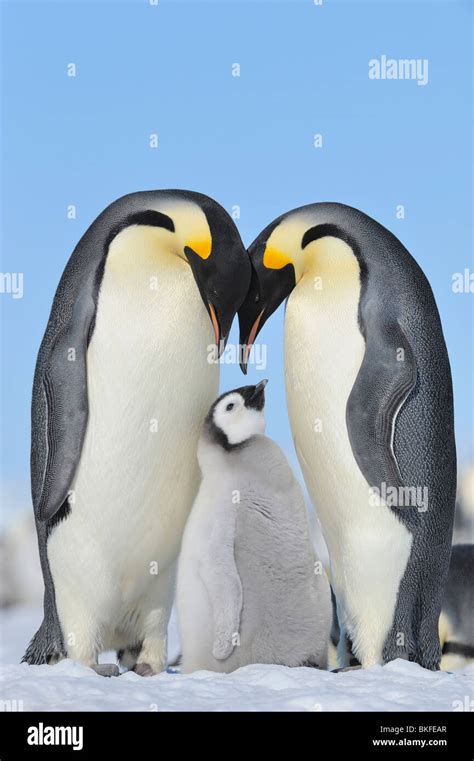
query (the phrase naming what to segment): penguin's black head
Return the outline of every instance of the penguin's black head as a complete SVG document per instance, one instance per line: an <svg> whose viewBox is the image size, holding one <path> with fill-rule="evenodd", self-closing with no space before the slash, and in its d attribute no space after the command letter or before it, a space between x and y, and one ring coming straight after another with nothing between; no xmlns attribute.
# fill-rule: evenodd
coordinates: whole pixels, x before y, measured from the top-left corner
<svg viewBox="0 0 474 761"><path fill-rule="evenodd" d="M134 193L122 197L103 212L113 218L103 246L110 261L112 244L120 234L127 230L127 243L133 268L137 266L138 254L147 264L150 250L170 254L188 263L213 327L216 343L220 353L225 345L233 319L246 296L251 278L251 266L248 255L232 218L221 205L209 197L192 191L178 190L160 190Z"/></svg>
<svg viewBox="0 0 474 761"><path fill-rule="evenodd" d="M149 229L154 228L153 243L160 250L177 256L189 264L213 328L217 346L220 354L228 337L232 322L248 291L252 269L248 255L232 218L221 205L208 196L188 190L160 190L129 194L118 201L129 213L112 228L106 242L107 250L116 236L126 228L132 227L137 230ZM134 252L133 261L137 259L137 251L150 249L143 246L143 240L135 237L130 249Z"/></svg>
<svg viewBox="0 0 474 761"><path fill-rule="evenodd" d="M311 272L326 272L325 276L345 277L357 271L361 278L366 276L358 245L348 229L346 220L349 207L338 204L310 204L291 211L279 217L264 229L250 247L248 251L252 266L252 277L246 299L239 310L240 340L243 351L242 371L246 374L248 357L253 343L266 321L285 299L289 297L293 289L305 274ZM341 256L341 250L338 245L321 247L316 244L323 238L338 239L352 251L351 257ZM323 281L320 274L316 279Z"/></svg>
<svg viewBox="0 0 474 761"><path fill-rule="evenodd" d="M250 246L248 251L252 267L252 273L250 285L244 302L239 310L240 343L243 348L243 360L240 365L242 370L246 375L248 358L254 341L267 320L290 293L296 284L296 275L293 261L277 247L272 245L270 239L283 218L279 218L265 229Z"/></svg>
<svg viewBox="0 0 474 761"><path fill-rule="evenodd" d="M205 216L208 227L206 231L187 237L184 247L184 253L193 273L196 283L213 326L217 346L220 354L225 345L235 315L246 297L251 277L251 265L237 228L229 214L217 203L207 196L192 193L192 198L196 200Z"/></svg>
<svg viewBox="0 0 474 761"><path fill-rule="evenodd" d="M265 399L264 389L268 381L263 379L259 384L237 388L222 395L212 404L204 424L204 433L211 441L229 451L241 446L253 436L259 434L263 434L265 429L264 409Z"/></svg>

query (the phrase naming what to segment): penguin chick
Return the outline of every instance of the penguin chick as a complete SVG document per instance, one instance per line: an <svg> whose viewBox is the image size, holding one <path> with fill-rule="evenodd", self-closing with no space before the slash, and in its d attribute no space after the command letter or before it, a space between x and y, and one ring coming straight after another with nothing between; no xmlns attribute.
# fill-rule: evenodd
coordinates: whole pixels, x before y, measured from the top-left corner
<svg viewBox="0 0 474 761"><path fill-rule="evenodd" d="M198 458L202 474L202 482L185 529L178 570L177 600L183 651L182 672L187 673L200 669L228 672L252 663L263 663L326 668L331 617L330 591L328 580L312 546L303 494L283 453L274 441L264 435L264 390L267 380L255 386L246 386L226 393L212 405L204 424L198 448Z"/></svg>

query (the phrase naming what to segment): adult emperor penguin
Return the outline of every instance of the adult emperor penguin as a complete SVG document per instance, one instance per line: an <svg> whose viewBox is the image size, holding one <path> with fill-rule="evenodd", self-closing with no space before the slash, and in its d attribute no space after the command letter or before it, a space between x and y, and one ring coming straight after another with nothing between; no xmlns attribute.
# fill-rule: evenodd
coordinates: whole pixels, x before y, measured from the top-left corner
<svg viewBox="0 0 474 761"><path fill-rule="evenodd" d="M452 547L450 566L439 624L442 651L441 668L449 671L461 668L474 661L474 544L457 544Z"/></svg>
<svg viewBox="0 0 474 761"><path fill-rule="evenodd" d="M143 674L158 672L166 665L166 634L174 583L174 568L187 515L199 483L196 449L201 425L218 388L218 364L207 361L214 340L221 346L249 286L251 266L232 218L213 200L198 193L173 190L134 193L118 200L103 211L79 241L61 278L38 357L33 387L31 471L33 500L45 588L43 623L27 649L24 660L33 664L52 662L64 656L74 658L106 675L119 673L116 665L96 665L99 652L116 648L121 663Z"/></svg>
<svg viewBox="0 0 474 761"><path fill-rule="evenodd" d="M257 238L249 249L253 272L249 294L240 311L241 343L248 345L242 366L245 372L248 351L265 322L286 297L285 330L285 369L288 410L295 444L304 477L321 522L330 555L331 581L336 595L341 629L351 639L355 655L364 667L403 656L431 669L439 668L440 648L437 630L443 592L449 564L456 483L456 465L450 367L437 308L429 283L417 263L394 235L363 212L337 203L320 203L298 208L276 219Z"/></svg>
<svg viewBox="0 0 474 761"><path fill-rule="evenodd" d="M329 582L312 546L304 497L283 453L276 443L264 435L264 391L266 380L257 385L239 388L224 394L213 404L206 419L198 448L202 482L185 529L179 563L177 598L183 654L182 671L186 673L202 669L226 672L254 663L272 663L289 666L326 667L331 616Z"/></svg>

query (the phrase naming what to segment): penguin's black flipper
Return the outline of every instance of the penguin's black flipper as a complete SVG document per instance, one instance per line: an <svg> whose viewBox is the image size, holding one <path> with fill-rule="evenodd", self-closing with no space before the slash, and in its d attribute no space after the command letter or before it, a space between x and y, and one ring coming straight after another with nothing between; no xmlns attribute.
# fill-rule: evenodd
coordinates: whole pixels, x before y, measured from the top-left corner
<svg viewBox="0 0 474 761"><path fill-rule="evenodd" d="M370 486L380 489L383 482L388 486L399 487L404 485L393 448L395 419L401 407L415 386L417 378L417 369L412 348L401 326L395 317L383 323L377 320L372 324L365 324L366 350L362 364L348 400L346 410L346 421L351 445L357 464Z"/></svg>
<svg viewBox="0 0 474 761"><path fill-rule="evenodd" d="M110 243L119 232L130 225L148 225L173 229L172 219L152 207L163 194L173 195L173 191L145 191L124 196L111 204L97 217L76 246L66 266L57 289L46 331L38 356L33 387L31 467L32 492L35 514L37 521L48 521L56 515L66 500L79 461L88 420L87 369L86 364L87 350L94 328L99 293Z"/></svg>
<svg viewBox="0 0 474 761"><path fill-rule="evenodd" d="M33 438L32 455L32 484L33 500L36 518L40 521L47 521L53 518L66 500L79 460L87 424L88 412L86 356L88 337L94 319L96 306L90 289L85 289L72 304L70 320L58 330L53 308L44 342L41 350L35 377L32 408L32 434Z"/></svg>

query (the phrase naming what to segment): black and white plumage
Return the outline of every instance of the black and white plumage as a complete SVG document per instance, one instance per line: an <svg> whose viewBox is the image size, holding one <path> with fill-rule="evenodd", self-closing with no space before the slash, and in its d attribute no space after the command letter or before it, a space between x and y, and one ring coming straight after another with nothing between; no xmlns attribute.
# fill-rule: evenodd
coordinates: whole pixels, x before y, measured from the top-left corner
<svg viewBox="0 0 474 761"><path fill-rule="evenodd" d="M219 365L208 361L210 345L226 340L234 314L249 288L250 266L237 229L227 212L212 199L197 193L175 190L139 192L123 197L103 211L79 241L61 277L38 357L33 387L31 469L33 499L45 587L44 620L23 657L28 663L46 663L67 655L95 667L100 650L117 648L125 666L137 664L141 673L160 670L166 664L166 630L172 595L175 563L184 524L199 483L195 452L201 424L218 387Z"/></svg>
<svg viewBox="0 0 474 761"><path fill-rule="evenodd" d="M415 260L391 232L358 210L334 202L305 206L280 216L259 235L249 249L254 274L247 298L239 313L242 343L250 346L271 313L288 297L285 316L285 366L288 408L296 449L306 482L321 521L331 560L331 581L336 593L341 627L352 641L354 652L364 667L403 656L433 670L439 666L440 648L437 630L442 597L449 564L456 483L456 470L451 373L439 315L429 283Z"/></svg>

